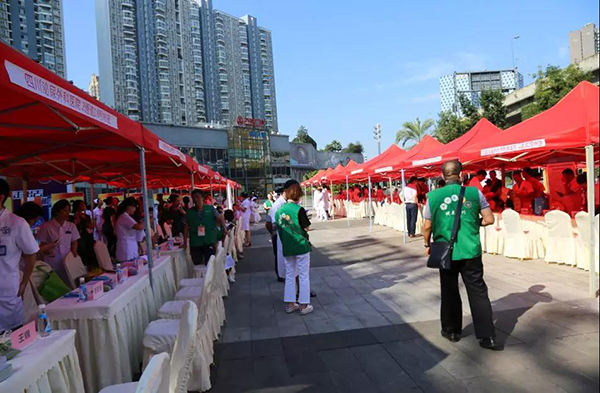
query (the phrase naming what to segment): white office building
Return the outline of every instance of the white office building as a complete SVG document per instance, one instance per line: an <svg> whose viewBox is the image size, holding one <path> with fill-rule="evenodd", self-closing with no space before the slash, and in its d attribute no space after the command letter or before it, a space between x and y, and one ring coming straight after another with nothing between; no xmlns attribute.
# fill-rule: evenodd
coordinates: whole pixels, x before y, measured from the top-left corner
<svg viewBox="0 0 600 393"><path fill-rule="evenodd" d="M456 72L451 75L444 76L440 78L441 111L451 111L462 116L462 112L459 103L459 96L463 95L477 107L480 107L480 95L483 90L501 90L504 94L508 94L515 90L523 87L524 83L523 76L516 69L512 70L490 71L464 72Z"/></svg>
<svg viewBox="0 0 600 393"><path fill-rule="evenodd" d="M23 52L31 58L39 62L52 71L65 79L66 71L64 37L64 26L62 6L62 0L0 0L0 40Z"/></svg>

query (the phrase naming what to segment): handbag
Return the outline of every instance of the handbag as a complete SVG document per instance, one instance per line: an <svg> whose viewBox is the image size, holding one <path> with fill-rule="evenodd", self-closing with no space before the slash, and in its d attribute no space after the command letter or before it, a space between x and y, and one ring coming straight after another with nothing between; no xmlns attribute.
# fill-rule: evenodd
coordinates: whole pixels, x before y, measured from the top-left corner
<svg viewBox="0 0 600 393"><path fill-rule="evenodd" d="M451 270L453 248L456 240L460 224L460 218L462 211L462 207L466 188L462 186L459 194L459 198L450 240L449 242L432 242L431 244L430 255L427 262L427 267L436 269L447 270Z"/></svg>
<svg viewBox="0 0 600 393"><path fill-rule="evenodd" d="M37 270L47 274L46 280L41 285L38 289L39 294L49 303L50 303L59 298L72 291L57 274L53 270L49 270L42 266L36 266Z"/></svg>

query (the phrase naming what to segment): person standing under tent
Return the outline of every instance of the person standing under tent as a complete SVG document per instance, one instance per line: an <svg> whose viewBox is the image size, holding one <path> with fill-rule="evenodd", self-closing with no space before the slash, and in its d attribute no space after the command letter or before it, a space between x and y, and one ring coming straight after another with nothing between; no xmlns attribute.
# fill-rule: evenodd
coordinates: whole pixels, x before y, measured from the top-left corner
<svg viewBox="0 0 600 393"><path fill-rule="evenodd" d="M285 311L289 314L298 310L302 316L311 313L314 309L310 302L310 279L309 275L310 263L310 253L313 249L307 232L311 224L304 208L298 205L304 193L297 182L285 189L286 202L277 210L274 221L277 227L278 236L281 240L282 250L285 262L285 277L284 300L287 305ZM299 294L297 297L297 289L295 276L297 271L299 279Z"/></svg>
<svg viewBox="0 0 600 393"><path fill-rule="evenodd" d="M219 214L213 205L206 204L201 190L193 190L192 195L194 205L186 214L184 233L184 249L189 245L190 253L194 265L207 264L211 256L215 254L217 244L219 240L225 239L227 232L227 227L223 216ZM221 231L217 230L220 226Z"/></svg>
<svg viewBox="0 0 600 393"><path fill-rule="evenodd" d="M267 216L266 228L271 235L273 250L275 258L275 271L278 282L285 282L285 263L282 252L282 247L281 242L277 234L276 226L274 220L278 209L286 202L285 195L285 189L295 180L291 180L286 183L282 189L278 189L277 192L279 196L274 202Z"/></svg>
<svg viewBox="0 0 600 393"><path fill-rule="evenodd" d="M102 228L103 222L102 213L103 215L103 201L98 198L94 201L96 206L92 212L92 216L94 223L94 240L99 241L103 240Z"/></svg>
<svg viewBox="0 0 600 393"><path fill-rule="evenodd" d="M487 173L485 170L481 169L482 170L477 171L476 175L469 181L469 186L471 187L475 187L480 191L484 190L483 189L482 182L486 179L487 175Z"/></svg>
<svg viewBox="0 0 600 393"><path fill-rule="evenodd" d="M324 186L322 192L323 210L322 215L323 213L324 220L328 220L331 216L330 217L331 198L331 194L329 190L328 186Z"/></svg>
<svg viewBox="0 0 600 393"><path fill-rule="evenodd" d="M138 232L144 229L144 221L137 222L134 217L138 204L134 197L128 197L121 202L118 207L115 226L115 233L117 238L116 255L116 260L120 262L130 261L139 257Z"/></svg>
<svg viewBox="0 0 600 393"><path fill-rule="evenodd" d="M184 222L186 213L182 205L182 201L180 195L176 194L171 194L169 198L169 206L167 212L168 217L173 220L172 227L172 236L177 237L183 234Z"/></svg>
<svg viewBox="0 0 600 393"><path fill-rule="evenodd" d="M492 309L488 294L488 289L483 277L482 247L480 241L480 226L494 225L494 216L482 193L474 187L464 187L464 196L457 237L453 247L451 269L440 269L442 336L452 342L460 341L462 333L462 320L463 314L458 279L459 273L462 277L469 299L476 337L480 340L480 346L486 349L499 350L504 349L496 340ZM427 255L431 254L431 237L436 242L449 243L455 220L458 203L463 188L460 181L462 169L462 165L458 160L445 162L442 166L442 172L447 185L428 194L428 200L425 210L424 241Z"/></svg>
<svg viewBox="0 0 600 393"><path fill-rule="evenodd" d="M35 263L35 258L39 248L28 223L22 218L10 212L5 207L5 203L8 199L10 194L10 188L6 180L0 178L0 274L2 278L0 282L0 332L13 330L25 323L22 299L30 279ZM23 276L20 280L20 266L23 258Z"/></svg>
<svg viewBox="0 0 600 393"><path fill-rule="evenodd" d="M321 201L322 195L322 193L320 187L316 187L314 188L313 199L313 207L318 220L320 220L321 216L320 215L320 211L319 206Z"/></svg>
<svg viewBox="0 0 600 393"><path fill-rule="evenodd" d="M534 171L529 168L524 168L522 173L524 180L519 186L518 195L521 201L521 209L528 209L529 213L532 214L534 210L533 207L534 200L538 197L538 191L536 191L536 184L537 180L534 176Z"/></svg>
<svg viewBox="0 0 600 393"><path fill-rule="evenodd" d="M409 181L402 191L405 205L406 213L407 228L408 236L412 238L416 237L416 225L418 217L418 194L416 189L416 185L417 177L410 177Z"/></svg>
<svg viewBox="0 0 600 393"><path fill-rule="evenodd" d="M250 218L252 214L252 202L251 202L248 194L245 192L241 194L243 201L241 205L240 209L242 213L242 230L245 231L245 240L244 247L251 247Z"/></svg>
<svg viewBox="0 0 600 393"><path fill-rule="evenodd" d="M71 286L75 283L70 283L64 265L64 259L70 251L77 258L78 241L80 237L78 229L72 222L68 221L70 214L70 205L68 200L64 199L58 201L52 206L51 213L52 219L42 225L39 232L38 239L41 243L41 248L49 244L54 243L55 247L50 253L45 256L44 260L59 276L66 283Z"/></svg>
<svg viewBox="0 0 600 393"><path fill-rule="evenodd" d="M78 253L81 257L84 264L89 268L98 266L98 264L94 250L95 241L93 237L93 232L94 226L90 217L86 214L84 201L80 200L75 200L73 203L73 214L69 221L74 223L80 235L80 238L78 242Z"/></svg>
<svg viewBox="0 0 600 393"><path fill-rule="evenodd" d="M395 188L392 194L392 203L401 204L400 194L398 189L396 188Z"/></svg>
<svg viewBox="0 0 600 393"><path fill-rule="evenodd" d="M118 204L118 199L112 197L108 197L105 201L105 207L102 214L103 223L102 228L102 233L106 242L108 250L111 256L114 257L115 255L117 239L115 235L114 226L116 219L116 207Z"/></svg>
<svg viewBox="0 0 600 393"><path fill-rule="evenodd" d="M578 183L574 172L571 168L567 168L562 171L562 180L564 188L564 193L556 191L556 193L559 197L561 202L565 208L565 211L569 214L580 211L583 206L583 195L581 186Z"/></svg>
<svg viewBox="0 0 600 393"><path fill-rule="evenodd" d="M377 184L376 189L376 198L375 198L378 203L383 204L383 203L385 199L385 194L381 186Z"/></svg>

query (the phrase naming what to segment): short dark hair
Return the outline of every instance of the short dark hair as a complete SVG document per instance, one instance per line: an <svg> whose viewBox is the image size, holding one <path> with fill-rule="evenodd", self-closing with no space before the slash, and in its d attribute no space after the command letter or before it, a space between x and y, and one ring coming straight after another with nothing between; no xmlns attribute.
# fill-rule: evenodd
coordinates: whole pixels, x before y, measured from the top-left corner
<svg viewBox="0 0 600 393"><path fill-rule="evenodd" d="M409 178L408 184L411 184L418 180L416 176L413 176Z"/></svg>
<svg viewBox="0 0 600 393"><path fill-rule="evenodd" d="M181 195L177 194L174 193L169 196L169 203L173 203L174 201L180 197L180 196Z"/></svg>
<svg viewBox="0 0 600 393"><path fill-rule="evenodd" d="M563 176L564 175L568 175L575 176L575 175L574 171L570 168L567 168L562 171Z"/></svg>
<svg viewBox="0 0 600 393"><path fill-rule="evenodd" d="M286 198L289 199L296 201L300 200L304 194L302 189L300 185L299 184L295 184L286 189Z"/></svg>
<svg viewBox="0 0 600 393"><path fill-rule="evenodd" d="M248 193L246 192L242 192L241 195L241 197L245 198L244 199L248 198Z"/></svg>
<svg viewBox="0 0 600 393"><path fill-rule="evenodd" d="M111 205L113 201L113 197L107 197L104 201L106 205Z"/></svg>
<svg viewBox="0 0 600 393"><path fill-rule="evenodd" d="M187 196L184 196L182 200L183 200L184 203L188 203L190 201L190 197L186 195Z"/></svg>
<svg viewBox="0 0 600 393"><path fill-rule="evenodd" d="M10 191L10 187L8 183L5 179L1 179L0 177L0 195L4 195L5 199L5 202L9 197Z"/></svg>
<svg viewBox="0 0 600 393"><path fill-rule="evenodd" d="M459 176L460 174L463 170L463 166L461 162L457 160L446 161L442 166L442 171L444 178L447 178L455 176Z"/></svg>
<svg viewBox="0 0 600 393"><path fill-rule="evenodd" d="M41 206L34 202L26 202L21 206L16 214L21 217L27 221L38 218L43 215L43 210Z"/></svg>
<svg viewBox="0 0 600 393"><path fill-rule="evenodd" d="M118 217L124 213L126 213L125 212L127 208L132 206L137 208L139 205L137 201L134 197L128 197L123 200L119 205L117 209L117 217Z"/></svg>
<svg viewBox="0 0 600 393"><path fill-rule="evenodd" d="M437 184L438 186L438 188L442 188L446 186L446 181L444 179L440 179Z"/></svg>
<svg viewBox="0 0 600 393"><path fill-rule="evenodd" d="M483 169L481 169L477 171L477 175L480 176L478 175L483 175L484 177L487 176L487 171Z"/></svg>
<svg viewBox="0 0 600 393"><path fill-rule="evenodd" d="M225 220L229 222L230 222L234 221L235 217L234 212L230 209L228 209L224 211L223 215Z"/></svg>
<svg viewBox="0 0 600 393"><path fill-rule="evenodd" d="M204 195L202 191L198 189L194 189L191 194L193 198L194 195L198 195L198 194L203 197L204 197Z"/></svg>
<svg viewBox="0 0 600 393"><path fill-rule="evenodd" d="M535 172L532 168L528 167L525 167L523 170L523 171L531 176L535 177L536 173Z"/></svg>
<svg viewBox="0 0 600 393"><path fill-rule="evenodd" d="M72 204L72 211L75 212L78 210L81 204L84 204L84 201L82 200L74 200Z"/></svg>
<svg viewBox="0 0 600 393"><path fill-rule="evenodd" d="M66 199L61 199L54 204L51 209L51 216L54 217L58 214L58 212L62 210L66 207L70 207L70 202Z"/></svg>
<svg viewBox="0 0 600 393"><path fill-rule="evenodd" d="M289 188L293 185L295 184L299 184L299 182L298 181L294 179L287 180L283 187L284 191L285 190Z"/></svg>
<svg viewBox="0 0 600 393"><path fill-rule="evenodd" d="M581 173L583 174L579 174L576 179L576 182L581 185L587 183L587 174L585 173Z"/></svg>

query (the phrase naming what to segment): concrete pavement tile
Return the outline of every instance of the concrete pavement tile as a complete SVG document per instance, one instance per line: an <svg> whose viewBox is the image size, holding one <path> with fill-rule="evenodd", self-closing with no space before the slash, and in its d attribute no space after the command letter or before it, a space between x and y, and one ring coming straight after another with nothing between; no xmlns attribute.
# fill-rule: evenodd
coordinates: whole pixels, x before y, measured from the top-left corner
<svg viewBox="0 0 600 393"><path fill-rule="evenodd" d="M486 374L486 371L478 364L459 350L448 341L441 337L434 337L436 338L420 339L415 340L415 343L431 356L456 379L463 379L481 376Z"/></svg>
<svg viewBox="0 0 600 393"><path fill-rule="evenodd" d="M352 348L353 353L371 380L375 382L381 392L411 392L420 391L417 385L389 354L384 348L378 345L361 346Z"/></svg>
<svg viewBox="0 0 600 393"><path fill-rule="evenodd" d="M329 375L335 387L337 392L351 393L354 392L358 393L373 392L377 391L377 385L371 380L365 372L359 372L349 375L345 375L334 372L330 372Z"/></svg>
<svg viewBox="0 0 600 393"><path fill-rule="evenodd" d="M267 387L279 387L288 385L291 379L286 365L284 356L280 355L281 356L274 356L255 358L253 362L253 385L257 388L263 389Z"/></svg>
<svg viewBox="0 0 600 393"><path fill-rule="evenodd" d="M251 328L251 336L252 340L262 340L266 339L279 338L280 336L279 325L262 327L255 328Z"/></svg>
<svg viewBox="0 0 600 393"><path fill-rule="evenodd" d="M336 349L323 351L319 351L319 355L327 371L332 371L342 375L347 376L363 371L363 369L355 357L350 348L342 348L340 349Z"/></svg>
<svg viewBox="0 0 600 393"><path fill-rule="evenodd" d="M330 332L332 333L316 334L310 336L310 345L318 351L336 349L345 348L347 345L339 332Z"/></svg>
<svg viewBox="0 0 600 393"><path fill-rule="evenodd" d="M218 344L215 348L215 351L218 352L218 356L220 360L225 360L240 359L247 358L251 356L252 348L252 343L249 341L243 341L241 342L235 342Z"/></svg>
<svg viewBox="0 0 600 393"><path fill-rule="evenodd" d="M288 391L291 393L296 393L300 392L305 393L330 393L335 392L335 387L329 376L329 373L325 372L320 372L316 373L311 373L292 376L290 382L291 389Z"/></svg>
<svg viewBox="0 0 600 393"><path fill-rule="evenodd" d="M342 287L340 288L335 288L334 290L335 294L341 298L349 297L358 295L357 291L351 287Z"/></svg>
<svg viewBox="0 0 600 393"><path fill-rule="evenodd" d="M360 346L365 345L378 344L378 341L372 333L368 329L364 329L347 330L338 332L344 341L349 347Z"/></svg>
<svg viewBox="0 0 600 393"><path fill-rule="evenodd" d="M314 320L304 320L310 334L317 334L333 332L337 331L337 329L333 323L327 319L318 319Z"/></svg>
<svg viewBox="0 0 600 393"><path fill-rule="evenodd" d="M281 339L277 339L255 340L251 343L251 354L254 358L258 357L279 356L284 356L283 347Z"/></svg>
<svg viewBox="0 0 600 393"><path fill-rule="evenodd" d="M227 343L243 341L251 341L251 327L241 327L237 328L233 327L231 328L229 327L224 330L222 342Z"/></svg>
<svg viewBox="0 0 600 393"><path fill-rule="evenodd" d="M308 335L309 332L303 320L297 320L289 319L287 320L279 320L278 325L281 338L282 337L288 337L295 336Z"/></svg>

